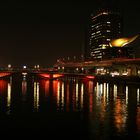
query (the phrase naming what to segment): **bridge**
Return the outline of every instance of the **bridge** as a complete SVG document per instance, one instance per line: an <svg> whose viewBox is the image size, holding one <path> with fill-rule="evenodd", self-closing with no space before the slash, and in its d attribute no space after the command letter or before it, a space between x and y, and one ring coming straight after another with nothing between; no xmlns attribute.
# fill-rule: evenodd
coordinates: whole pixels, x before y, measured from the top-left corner
<svg viewBox="0 0 140 140"><path fill-rule="evenodd" d="M23 76L24 77L26 77L28 75L35 75L41 78L52 80L65 77L77 77L81 79L85 78L89 79L93 79L96 77L93 74L91 75L83 73L75 73L61 72L56 70L50 71L46 69L36 69L38 70L34 69L13 69L9 70L5 69L6 70L2 69L4 70L0 70L0 78L6 77L14 74L19 74Z"/></svg>
<svg viewBox="0 0 140 140"><path fill-rule="evenodd" d="M140 58L115 58L113 59L101 61L91 61L73 62L68 62L60 61L55 64L54 67L58 69L58 71L64 72L81 73L85 73L89 74L93 73L97 75L98 74L102 75L113 74L132 76L140 76Z"/></svg>
<svg viewBox="0 0 140 140"><path fill-rule="evenodd" d="M46 68L42 68L36 69L32 68L14 69L12 68L8 69L4 69L0 70L0 77L8 76L9 75L15 73L22 73L23 75L29 73L35 74L45 78L52 79L59 78L57 77L62 77L67 75L72 76L92 76L105 75L118 76L140 76L140 58L131 59L127 58L115 58L115 59L100 61L91 61L73 62L68 62L60 61L55 64L51 70Z"/></svg>

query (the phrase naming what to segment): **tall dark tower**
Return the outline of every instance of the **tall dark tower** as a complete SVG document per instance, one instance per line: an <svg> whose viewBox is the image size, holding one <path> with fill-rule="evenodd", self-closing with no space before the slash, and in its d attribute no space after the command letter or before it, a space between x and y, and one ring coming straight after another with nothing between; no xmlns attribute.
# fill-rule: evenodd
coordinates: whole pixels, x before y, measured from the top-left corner
<svg viewBox="0 0 140 140"><path fill-rule="evenodd" d="M109 59L111 54L107 51L110 46L110 41L113 39L122 37L122 18L120 13L116 10L112 8L104 7L106 8L101 8L101 10L98 10L98 11L95 15L91 14L90 21L88 29L86 43L87 43L85 49L85 59L88 60L100 60Z"/></svg>

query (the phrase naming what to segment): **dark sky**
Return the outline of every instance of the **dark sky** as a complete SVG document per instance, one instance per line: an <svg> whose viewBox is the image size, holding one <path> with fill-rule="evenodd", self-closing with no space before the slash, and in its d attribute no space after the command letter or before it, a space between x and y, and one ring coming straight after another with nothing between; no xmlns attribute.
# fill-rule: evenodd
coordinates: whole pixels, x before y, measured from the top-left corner
<svg viewBox="0 0 140 140"><path fill-rule="evenodd" d="M93 13L98 9L101 4L103 0L96 0L81 2L67 1L65 2L49 2L33 1L31 2L22 0L20 3L15 1L2 3L0 5L0 48L1 52L0 57L0 67L5 66L10 63L15 66L22 66L24 63L30 66L34 66L35 64L39 64L45 67L51 66L55 63L58 58L62 58L77 56L81 56L84 45L84 37L85 25L87 21L87 18L90 12L93 11ZM111 1L123 11L124 21L124 36L132 36L140 33L140 14L139 1L137 0L130 1L126 0L122 0L116 2L112 0Z"/></svg>

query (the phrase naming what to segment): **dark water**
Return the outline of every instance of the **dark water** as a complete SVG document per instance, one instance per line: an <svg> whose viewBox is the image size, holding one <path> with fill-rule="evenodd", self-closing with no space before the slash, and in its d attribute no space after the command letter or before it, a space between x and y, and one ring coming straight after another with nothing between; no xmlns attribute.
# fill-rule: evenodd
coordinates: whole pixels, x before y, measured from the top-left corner
<svg viewBox="0 0 140 140"><path fill-rule="evenodd" d="M32 75L28 75L24 78L21 74L17 74L0 80L0 129L1 135L18 138L18 134L20 136L19 138L37 137L41 138L50 139L56 138L57 139L86 139L84 140L92 139L102 140L121 139L140 139L140 83L129 83L120 81L116 83L112 83L99 81L95 81L79 80L75 78L67 78L59 80L55 80L51 81L43 79L39 79L38 77Z"/></svg>

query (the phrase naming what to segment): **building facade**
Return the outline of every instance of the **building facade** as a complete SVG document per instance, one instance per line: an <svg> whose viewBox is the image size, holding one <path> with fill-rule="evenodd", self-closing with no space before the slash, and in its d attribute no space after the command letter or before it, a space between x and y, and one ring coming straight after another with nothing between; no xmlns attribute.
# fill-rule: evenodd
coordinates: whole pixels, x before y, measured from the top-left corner
<svg viewBox="0 0 140 140"><path fill-rule="evenodd" d="M96 15L91 15L90 20L90 21L86 37L87 37L86 41L85 54L85 60L103 60L108 59L112 56L111 51L108 51L110 47L110 43L112 39L118 38L122 37L122 18L119 12L114 11L107 9L103 9L99 11L98 11Z"/></svg>

